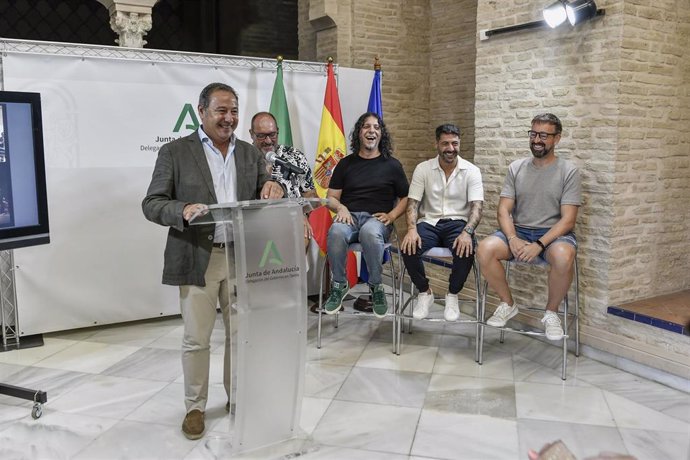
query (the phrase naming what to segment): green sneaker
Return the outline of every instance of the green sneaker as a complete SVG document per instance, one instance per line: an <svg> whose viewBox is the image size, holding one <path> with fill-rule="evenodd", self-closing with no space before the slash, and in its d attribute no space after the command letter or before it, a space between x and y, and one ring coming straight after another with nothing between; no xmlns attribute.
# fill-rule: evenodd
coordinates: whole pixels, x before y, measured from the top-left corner
<svg viewBox="0 0 690 460"><path fill-rule="evenodd" d="M324 304L324 309L327 314L334 314L342 309L342 302L344 298L347 294L349 290L348 286L347 281L340 283L333 281L331 284L331 292L328 298Z"/></svg>
<svg viewBox="0 0 690 460"><path fill-rule="evenodd" d="M370 285L370 290L372 295L372 299L373 305L372 307L374 315L379 318L383 318L386 316L388 309L386 298L386 294L384 288L382 284L376 285Z"/></svg>

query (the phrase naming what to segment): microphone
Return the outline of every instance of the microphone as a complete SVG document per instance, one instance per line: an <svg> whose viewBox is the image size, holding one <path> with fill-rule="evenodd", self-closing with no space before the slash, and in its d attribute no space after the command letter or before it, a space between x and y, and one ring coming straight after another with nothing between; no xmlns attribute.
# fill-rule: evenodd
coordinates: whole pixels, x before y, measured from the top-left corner
<svg viewBox="0 0 690 460"><path fill-rule="evenodd" d="M265 157L268 162L276 165L282 168L283 176L289 176L290 174L301 175L305 174L304 170L296 166L291 163L286 161L279 158L275 152L270 151L266 153Z"/></svg>

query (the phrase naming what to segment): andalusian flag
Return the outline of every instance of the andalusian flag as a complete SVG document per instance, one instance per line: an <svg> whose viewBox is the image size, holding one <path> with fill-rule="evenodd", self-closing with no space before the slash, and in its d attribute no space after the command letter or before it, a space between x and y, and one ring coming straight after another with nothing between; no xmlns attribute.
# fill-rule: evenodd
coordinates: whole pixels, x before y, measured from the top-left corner
<svg viewBox="0 0 690 460"><path fill-rule="evenodd" d="M278 56L277 61L277 71L276 78L273 89L269 111L275 118L279 129L278 144L293 146L290 120L286 95L284 88L283 81L282 56Z"/></svg>
<svg viewBox="0 0 690 460"><path fill-rule="evenodd" d="M340 104L333 68L332 58L329 58L327 68L327 80L318 141L318 148L316 156L313 176L317 193L320 197L325 198L328 190L331 176L334 169L339 160L347 154L347 149ZM327 238L328 230L332 222L331 214L326 206L322 207L311 213L309 218L314 234L314 239L318 244L321 250L325 254L327 247ZM347 263L347 274L349 285L353 286L357 281L357 272L356 265L352 263ZM354 260L354 254L350 252L347 258Z"/></svg>

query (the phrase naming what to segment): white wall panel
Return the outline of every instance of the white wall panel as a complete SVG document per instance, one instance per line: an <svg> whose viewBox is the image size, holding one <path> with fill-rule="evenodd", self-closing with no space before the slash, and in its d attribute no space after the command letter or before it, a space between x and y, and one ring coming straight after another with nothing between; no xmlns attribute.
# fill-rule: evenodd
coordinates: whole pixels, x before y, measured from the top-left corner
<svg viewBox="0 0 690 460"><path fill-rule="evenodd" d="M185 104L191 104L195 112L199 92L209 82L222 81L234 87L239 93L241 118L237 133L240 138L249 141L249 120L256 111L268 109L275 76L274 63L267 60L264 68L259 67L62 55L54 53L16 53L9 51L3 58L3 80L5 90L38 92L42 94L44 132L51 238L50 245L15 250L16 280L21 333L25 335L178 314L177 288L161 285L161 278L166 229L144 220L140 205L150 179L158 148L169 138L183 136L192 131L183 127L178 133L173 130ZM326 82L325 65L313 71L285 71L284 79L290 110L295 145L302 148L313 164ZM339 81L346 136L359 114L366 110L373 71L339 68Z"/></svg>

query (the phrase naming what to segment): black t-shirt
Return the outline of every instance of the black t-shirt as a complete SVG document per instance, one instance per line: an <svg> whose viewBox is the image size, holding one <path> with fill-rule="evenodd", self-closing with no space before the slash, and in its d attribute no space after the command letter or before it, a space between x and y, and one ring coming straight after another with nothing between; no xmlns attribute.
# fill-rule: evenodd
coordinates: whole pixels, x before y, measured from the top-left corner
<svg viewBox="0 0 690 460"><path fill-rule="evenodd" d="M339 161L334 170L329 184L329 188L342 191L340 202L347 207L350 212L367 212L371 214L382 212L389 212L395 207L397 199L407 197L409 184L401 163L393 157L386 158L382 155L372 159L365 159L356 154L350 154Z"/></svg>

